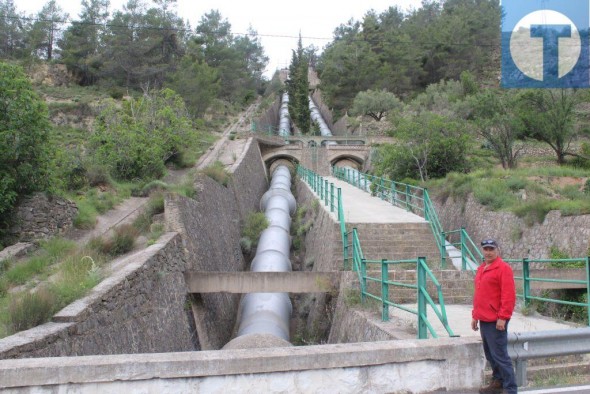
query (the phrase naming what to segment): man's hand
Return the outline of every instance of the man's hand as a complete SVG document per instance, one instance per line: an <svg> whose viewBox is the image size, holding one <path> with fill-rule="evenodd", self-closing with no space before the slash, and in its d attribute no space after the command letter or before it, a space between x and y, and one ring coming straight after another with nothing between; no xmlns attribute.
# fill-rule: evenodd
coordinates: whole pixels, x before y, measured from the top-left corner
<svg viewBox="0 0 590 394"><path fill-rule="evenodd" d="M472 330L474 331L478 331L479 327L478 329L478 320L474 319L472 319L471 326Z"/></svg>
<svg viewBox="0 0 590 394"><path fill-rule="evenodd" d="M506 324L506 320L500 319L498 319L496 323L496 329L500 331L504 331L505 329Z"/></svg>

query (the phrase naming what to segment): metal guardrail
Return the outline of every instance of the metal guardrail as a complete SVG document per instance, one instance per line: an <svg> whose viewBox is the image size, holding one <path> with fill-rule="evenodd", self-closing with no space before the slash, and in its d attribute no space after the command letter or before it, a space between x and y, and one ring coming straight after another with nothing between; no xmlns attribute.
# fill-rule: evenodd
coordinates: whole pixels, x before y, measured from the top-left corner
<svg viewBox="0 0 590 394"><path fill-rule="evenodd" d="M527 385L527 360L535 358L561 356L579 354L585 354L590 353L590 327L563 330L558 330L518 333L508 333L508 352L510 357L515 363L517 386Z"/></svg>

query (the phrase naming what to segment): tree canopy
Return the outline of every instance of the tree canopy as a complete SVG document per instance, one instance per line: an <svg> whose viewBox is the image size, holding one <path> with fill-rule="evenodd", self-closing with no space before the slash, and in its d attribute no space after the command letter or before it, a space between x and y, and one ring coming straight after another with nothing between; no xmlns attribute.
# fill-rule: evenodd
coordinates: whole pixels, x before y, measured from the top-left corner
<svg viewBox="0 0 590 394"><path fill-rule="evenodd" d="M13 207L18 198L34 191L45 190L49 185L50 153L48 138L50 125L45 104L33 90L29 81L21 68L0 62L0 218Z"/></svg>

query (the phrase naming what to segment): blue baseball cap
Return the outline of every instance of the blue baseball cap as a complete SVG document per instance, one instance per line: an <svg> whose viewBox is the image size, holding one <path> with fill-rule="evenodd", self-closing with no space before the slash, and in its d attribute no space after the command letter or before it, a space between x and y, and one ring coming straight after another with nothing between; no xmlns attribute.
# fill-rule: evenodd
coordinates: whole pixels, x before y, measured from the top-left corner
<svg viewBox="0 0 590 394"><path fill-rule="evenodd" d="M488 247L497 248L498 246L497 242L493 239L486 239L482 241L481 244L482 247Z"/></svg>

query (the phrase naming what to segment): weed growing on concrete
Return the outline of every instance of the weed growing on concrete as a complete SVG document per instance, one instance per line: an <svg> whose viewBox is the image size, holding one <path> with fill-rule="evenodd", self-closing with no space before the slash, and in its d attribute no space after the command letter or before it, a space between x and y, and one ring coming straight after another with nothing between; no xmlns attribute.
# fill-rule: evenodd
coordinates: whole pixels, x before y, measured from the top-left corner
<svg viewBox="0 0 590 394"><path fill-rule="evenodd" d="M216 161L216 162L202 170L201 172L217 182L223 186L227 186L229 182L230 176L225 169L224 165L220 161Z"/></svg>
<svg viewBox="0 0 590 394"><path fill-rule="evenodd" d="M54 294L44 289L33 293L26 291L12 297L8 308L9 318L9 332L17 332L31 328L43 323L49 319L54 312L55 298Z"/></svg>
<svg viewBox="0 0 590 394"><path fill-rule="evenodd" d="M124 254L132 250L135 244L135 240L140 232L132 225L125 224L116 228L112 237L106 239L102 238L96 238L92 240L90 244L93 249L105 255L116 256Z"/></svg>
<svg viewBox="0 0 590 394"><path fill-rule="evenodd" d="M252 212L247 215L244 221L242 229L242 239L240 240L240 244L244 253L249 254L252 250L256 248L259 239L262 232L267 228L269 224L268 220L263 212Z"/></svg>

